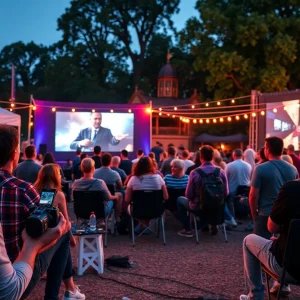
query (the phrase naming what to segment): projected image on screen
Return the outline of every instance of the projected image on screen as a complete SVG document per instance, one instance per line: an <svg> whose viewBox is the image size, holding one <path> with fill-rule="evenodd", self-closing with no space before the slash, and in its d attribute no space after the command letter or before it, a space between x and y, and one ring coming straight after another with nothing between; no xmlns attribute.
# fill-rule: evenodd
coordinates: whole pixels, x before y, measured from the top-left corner
<svg viewBox="0 0 300 300"><path fill-rule="evenodd" d="M134 114L130 113L103 113L97 112L93 113L85 112L56 112L55 148L55 151L69 152L74 151L79 147L82 151L89 152L93 151L94 146L100 146L103 151L120 152L123 148L132 153L134 147L133 143L134 121Z"/></svg>
<svg viewBox="0 0 300 300"><path fill-rule="evenodd" d="M267 108L266 129L266 136L277 136L283 139L284 143L284 148L291 144L295 146L295 150L299 150L300 125L299 114L298 100L293 100L291 101L268 103L266 107Z"/></svg>

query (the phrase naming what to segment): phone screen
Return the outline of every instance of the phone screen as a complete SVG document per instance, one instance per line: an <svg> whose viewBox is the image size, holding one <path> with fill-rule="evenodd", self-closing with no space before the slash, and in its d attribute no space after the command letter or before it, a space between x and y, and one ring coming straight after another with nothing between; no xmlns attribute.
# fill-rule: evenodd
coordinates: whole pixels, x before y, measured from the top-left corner
<svg viewBox="0 0 300 300"><path fill-rule="evenodd" d="M56 191L55 189L51 190L43 190L40 196L40 205L51 205L52 207L53 202L55 197Z"/></svg>

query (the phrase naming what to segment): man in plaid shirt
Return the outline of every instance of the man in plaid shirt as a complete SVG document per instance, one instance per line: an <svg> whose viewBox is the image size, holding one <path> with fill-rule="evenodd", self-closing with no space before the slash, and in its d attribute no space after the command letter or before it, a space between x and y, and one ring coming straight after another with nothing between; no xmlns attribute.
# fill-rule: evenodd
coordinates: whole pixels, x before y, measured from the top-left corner
<svg viewBox="0 0 300 300"><path fill-rule="evenodd" d="M0 220L2 227L6 250L9 257L13 263L22 248L23 243L21 234L25 226L26 218L39 206L40 196L31 184L17 178L12 175L12 171L16 167L19 157L19 143L18 132L13 126L0 125ZM47 281L45 291L45 299L58 299L59 291L69 251L69 233L59 239L55 245L39 255L36 259L33 275L28 287L23 295L23 299L27 297L40 279L44 272L47 270Z"/></svg>

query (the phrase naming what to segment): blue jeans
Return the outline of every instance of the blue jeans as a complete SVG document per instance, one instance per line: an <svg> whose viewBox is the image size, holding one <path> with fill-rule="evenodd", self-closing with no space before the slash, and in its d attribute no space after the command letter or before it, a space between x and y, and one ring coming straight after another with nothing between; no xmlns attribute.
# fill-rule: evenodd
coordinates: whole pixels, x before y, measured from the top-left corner
<svg viewBox="0 0 300 300"><path fill-rule="evenodd" d="M58 300L59 291L63 277L65 271L66 265L70 251L70 233L67 233L58 240L55 245L50 248L37 256L31 280L21 299L25 299L31 292L35 287L40 280L41 276L47 271L47 280L45 289L45 293L44 300Z"/></svg>
<svg viewBox="0 0 300 300"><path fill-rule="evenodd" d="M105 204L105 215L107 216L111 211L114 205L114 203L111 199L109 202L108 200Z"/></svg>
<svg viewBox="0 0 300 300"><path fill-rule="evenodd" d="M231 220L233 217L230 212L228 208L228 206L226 202L225 202L224 217L225 220Z"/></svg>
<svg viewBox="0 0 300 300"><path fill-rule="evenodd" d="M264 285L262 280L262 276L261 265L262 264L268 269L279 276L281 276L282 271L282 267L280 267L272 253L270 251L273 241L266 239L254 234L249 234L251 235L246 236L243 242L243 248L244 270L246 287L248 290L250 298L256 300L264 300ZM287 272L286 279L291 281L291 277Z"/></svg>
<svg viewBox="0 0 300 300"><path fill-rule="evenodd" d="M188 211L191 211L189 207L189 200L185 197L181 196L177 198L177 205L180 221L182 222L183 226L186 231L190 231L191 229L190 218L187 214Z"/></svg>

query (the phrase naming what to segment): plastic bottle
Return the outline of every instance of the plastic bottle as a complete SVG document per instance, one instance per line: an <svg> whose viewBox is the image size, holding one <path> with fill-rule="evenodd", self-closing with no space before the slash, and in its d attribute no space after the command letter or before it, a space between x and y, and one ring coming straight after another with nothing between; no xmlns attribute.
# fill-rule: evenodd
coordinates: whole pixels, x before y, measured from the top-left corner
<svg viewBox="0 0 300 300"><path fill-rule="evenodd" d="M90 231L96 231L96 217L94 213L95 212L91 212L90 219L89 218Z"/></svg>

